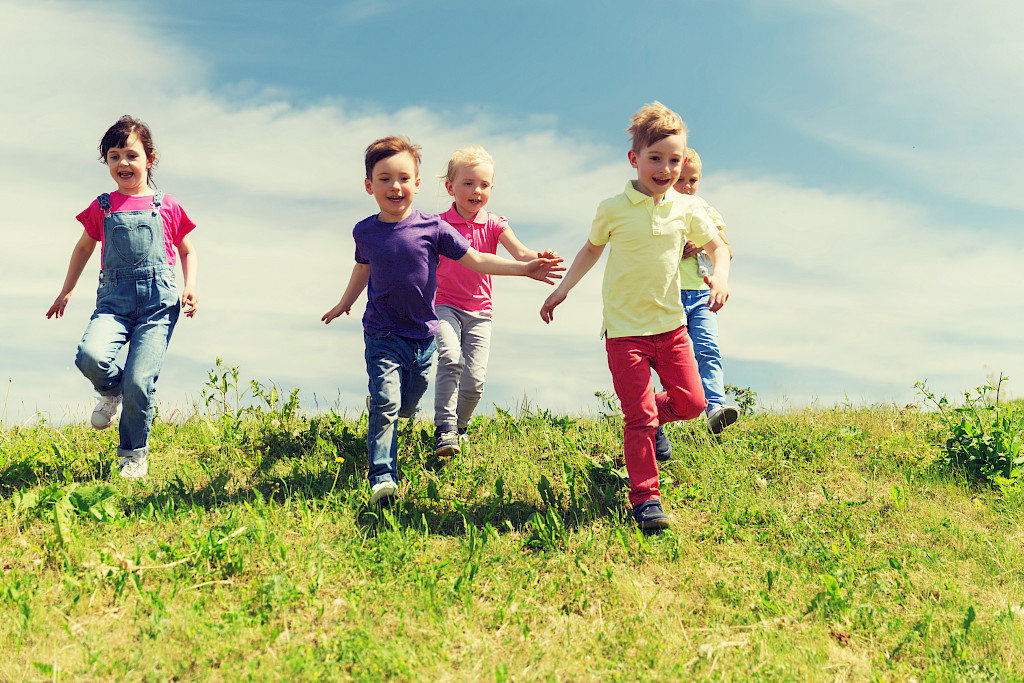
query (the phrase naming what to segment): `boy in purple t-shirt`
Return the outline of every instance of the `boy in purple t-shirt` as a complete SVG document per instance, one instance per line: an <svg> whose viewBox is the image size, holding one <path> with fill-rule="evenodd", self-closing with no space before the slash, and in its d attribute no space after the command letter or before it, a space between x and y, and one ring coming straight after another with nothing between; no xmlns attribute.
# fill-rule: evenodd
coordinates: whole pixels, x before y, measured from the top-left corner
<svg viewBox="0 0 1024 683"><path fill-rule="evenodd" d="M349 311L363 290L368 288L368 300L363 319L366 364L369 380L368 419L368 479L371 489L370 504L390 502L396 493L398 476L396 420L400 417L412 417L427 386L438 322L434 309L437 263L442 254L476 272L498 275L524 275L551 285L564 269L561 258L539 258L523 263L475 251L464 238L441 218L412 209L412 201L419 188L420 147L403 137L391 136L374 141L365 151L366 191L375 198L381 212L358 223L353 230L356 262L347 287L339 303L321 317L326 324Z"/></svg>

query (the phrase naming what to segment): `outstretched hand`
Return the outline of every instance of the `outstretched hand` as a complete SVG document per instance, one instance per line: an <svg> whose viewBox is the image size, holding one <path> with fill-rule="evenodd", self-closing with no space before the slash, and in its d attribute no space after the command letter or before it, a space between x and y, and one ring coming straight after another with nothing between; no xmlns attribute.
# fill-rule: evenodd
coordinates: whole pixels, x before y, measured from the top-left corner
<svg viewBox="0 0 1024 683"><path fill-rule="evenodd" d="M546 299L540 311L540 315L542 319L546 324L550 324L553 319L553 310L564 301L566 297L566 293L561 290L561 288L556 288Z"/></svg>
<svg viewBox="0 0 1024 683"><path fill-rule="evenodd" d="M54 316L58 318L62 317L71 296L71 292L59 295L47 311L46 318L49 319Z"/></svg>
<svg viewBox="0 0 1024 683"><path fill-rule="evenodd" d="M729 297L729 291L727 285L714 275L704 277L704 282L708 285L710 290L707 305L712 312L716 312L724 306Z"/></svg>
<svg viewBox="0 0 1024 683"><path fill-rule="evenodd" d="M550 284L554 284L554 280L559 279L562 277L559 273L566 270L565 266L559 265L565 260L556 256L554 257L541 257L533 260L526 263L526 270L525 275L533 279Z"/></svg>
<svg viewBox="0 0 1024 683"><path fill-rule="evenodd" d="M350 307L344 308L339 304L323 315L321 319L325 324L329 324L334 319L343 315L350 315Z"/></svg>

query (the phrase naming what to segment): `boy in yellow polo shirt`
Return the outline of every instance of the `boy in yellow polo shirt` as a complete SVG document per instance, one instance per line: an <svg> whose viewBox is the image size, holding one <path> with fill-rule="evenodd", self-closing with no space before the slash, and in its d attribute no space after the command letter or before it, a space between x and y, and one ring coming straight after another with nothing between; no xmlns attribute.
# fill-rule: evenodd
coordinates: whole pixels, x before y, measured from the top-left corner
<svg viewBox="0 0 1024 683"><path fill-rule="evenodd" d="M707 279L710 310L718 311L728 299L729 256L716 227L699 200L669 191L677 181L686 159L687 129L678 114L657 102L643 107L630 120L631 148L627 155L632 167L637 169L637 180L628 182L624 192L600 203L587 240L559 285L545 301L539 314L549 324L555 309L599 259L606 245L611 245L603 283L603 327L609 366L625 419L624 442L625 462L630 481L629 501L638 526L645 531L668 528L670 520L661 507L654 434L661 424L698 417L707 405L685 324L686 316L679 294L679 264L686 240L704 248L715 270ZM655 394L651 371L656 371L665 390Z"/></svg>

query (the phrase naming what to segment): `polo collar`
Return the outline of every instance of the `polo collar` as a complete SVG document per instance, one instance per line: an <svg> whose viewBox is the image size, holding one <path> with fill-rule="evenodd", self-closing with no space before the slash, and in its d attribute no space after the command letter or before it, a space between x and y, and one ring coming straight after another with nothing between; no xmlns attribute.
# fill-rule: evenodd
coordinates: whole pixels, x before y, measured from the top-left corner
<svg viewBox="0 0 1024 683"><path fill-rule="evenodd" d="M646 202L653 204L653 198L641 192L635 188L635 181L631 180L626 182L625 195L634 205ZM658 206L663 204L670 205L672 202L672 197L674 190L670 188L663 197Z"/></svg>
<svg viewBox="0 0 1024 683"><path fill-rule="evenodd" d="M485 209L481 208L471 220L464 219L461 214L459 214L454 201L449 210L445 212L445 216L451 218L448 222L451 223L456 221L464 223L473 223L483 225L487 224L487 215Z"/></svg>

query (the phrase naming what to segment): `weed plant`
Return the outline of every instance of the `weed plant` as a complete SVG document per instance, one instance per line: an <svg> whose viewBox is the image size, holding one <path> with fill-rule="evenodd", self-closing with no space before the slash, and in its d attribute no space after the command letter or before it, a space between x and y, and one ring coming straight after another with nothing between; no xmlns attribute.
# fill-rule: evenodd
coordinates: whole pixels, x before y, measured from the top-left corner
<svg viewBox="0 0 1024 683"><path fill-rule="evenodd" d="M662 491L673 529L650 537L634 529L625 500L621 418L610 396L597 416L562 416L526 403L474 418L470 445L455 458L435 458L430 424L418 419L400 424L400 495L393 508L370 508L365 480L366 415L299 414L297 392L240 380L238 370L218 362L197 413L179 422L155 421L149 478L122 482L114 472L116 430L37 426L0 431L0 642L5 643L0 680L433 680L553 681L622 680L905 681L1020 680L1024 674L1024 561L1021 494L1015 486L976 478L949 456L953 412L879 406L750 413L719 437L710 436L698 422L667 426L676 455L661 468Z"/></svg>

